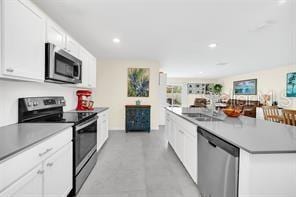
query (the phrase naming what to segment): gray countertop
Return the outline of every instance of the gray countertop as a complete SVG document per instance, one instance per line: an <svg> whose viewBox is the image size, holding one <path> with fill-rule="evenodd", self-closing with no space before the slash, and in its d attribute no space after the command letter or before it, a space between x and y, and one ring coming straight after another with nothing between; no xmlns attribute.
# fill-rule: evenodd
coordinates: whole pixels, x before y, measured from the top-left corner
<svg viewBox="0 0 296 197"><path fill-rule="evenodd" d="M219 114L217 117L223 121L198 121L185 115L184 113L195 113L197 112L207 114L207 111L195 109L197 111L193 111L188 108L166 108L166 109L187 120L193 123L215 135L236 146L250 153L255 154L289 153L296 153L296 127L277 123L270 122L263 120L241 116L238 118L232 118L228 117L223 114Z"/></svg>
<svg viewBox="0 0 296 197"><path fill-rule="evenodd" d="M80 110L76 110L76 109L69 111L72 112L93 112L100 113L109 109L108 107L95 107L94 110L84 110L86 111Z"/></svg>
<svg viewBox="0 0 296 197"><path fill-rule="evenodd" d="M74 124L65 123L61 123L57 124L53 123L23 123L21 124L16 124L0 127L0 162L5 159L31 146L46 139L47 138L56 134L59 132L64 130L72 126Z"/></svg>

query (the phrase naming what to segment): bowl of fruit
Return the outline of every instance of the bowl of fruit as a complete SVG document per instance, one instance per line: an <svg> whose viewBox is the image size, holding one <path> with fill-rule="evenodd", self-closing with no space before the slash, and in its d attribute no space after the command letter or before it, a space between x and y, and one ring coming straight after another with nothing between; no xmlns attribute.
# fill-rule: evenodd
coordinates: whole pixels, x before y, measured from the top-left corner
<svg viewBox="0 0 296 197"><path fill-rule="evenodd" d="M232 117L239 117L242 111L241 109L237 108L225 108L227 109L223 109L223 111L227 116Z"/></svg>

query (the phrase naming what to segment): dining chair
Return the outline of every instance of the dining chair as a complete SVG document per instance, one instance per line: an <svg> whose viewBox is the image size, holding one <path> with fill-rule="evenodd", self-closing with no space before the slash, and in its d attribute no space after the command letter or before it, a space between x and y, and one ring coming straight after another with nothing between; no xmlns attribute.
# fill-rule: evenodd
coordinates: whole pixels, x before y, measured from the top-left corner
<svg viewBox="0 0 296 197"><path fill-rule="evenodd" d="M296 126L296 110L290 110L284 109L282 110L283 114L284 123L289 125Z"/></svg>
<svg viewBox="0 0 296 197"><path fill-rule="evenodd" d="M268 121L276 122L280 123L283 122L283 119L279 112L279 110L277 106L263 106L262 109L263 109L264 119Z"/></svg>

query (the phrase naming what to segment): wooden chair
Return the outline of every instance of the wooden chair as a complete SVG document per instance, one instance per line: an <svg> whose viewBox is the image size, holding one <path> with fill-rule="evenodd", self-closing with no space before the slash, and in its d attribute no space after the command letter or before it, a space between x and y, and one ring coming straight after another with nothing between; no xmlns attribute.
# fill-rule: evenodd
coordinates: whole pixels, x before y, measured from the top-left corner
<svg viewBox="0 0 296 197"><path fill-rule="evenodd" d="M296 110L290 110L285 109L281 110L283 111L283 117L284 121L283 121L284 123L289 125L296 126Z"/></svg>
<svg viewBox="0 0 296 197"><path fill-rule="evenodd" d="M280 116L278 107L276 106L263 106L262 109L263 109L264 119L268 121L276 122L280 123L284 121L283 120L282 116Z"/></svg>

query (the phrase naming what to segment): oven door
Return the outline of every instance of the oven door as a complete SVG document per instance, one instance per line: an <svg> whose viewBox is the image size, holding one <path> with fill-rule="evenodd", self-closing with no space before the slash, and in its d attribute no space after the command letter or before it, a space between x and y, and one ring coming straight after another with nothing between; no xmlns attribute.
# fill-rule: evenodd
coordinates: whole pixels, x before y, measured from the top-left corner
<svg viewBox="0 0 296 197"><path fill-rule="evenodd" d="M57 82L72 83L76 84L77 83L81 83L81 73L82 61L73 56L62 49L61 49L50 43L46 43L46 60L45 77L46 81Z"/></svg>
<svg viewBox="0 0 296 197"><path fill-rule="evenodd" d="M74 136L75 143L74 141L75 157L75 172L77 175L96 151L97 143L97 121L98 117L96 116L87 121L80 124L74 127L75 131Z"/></svg>

